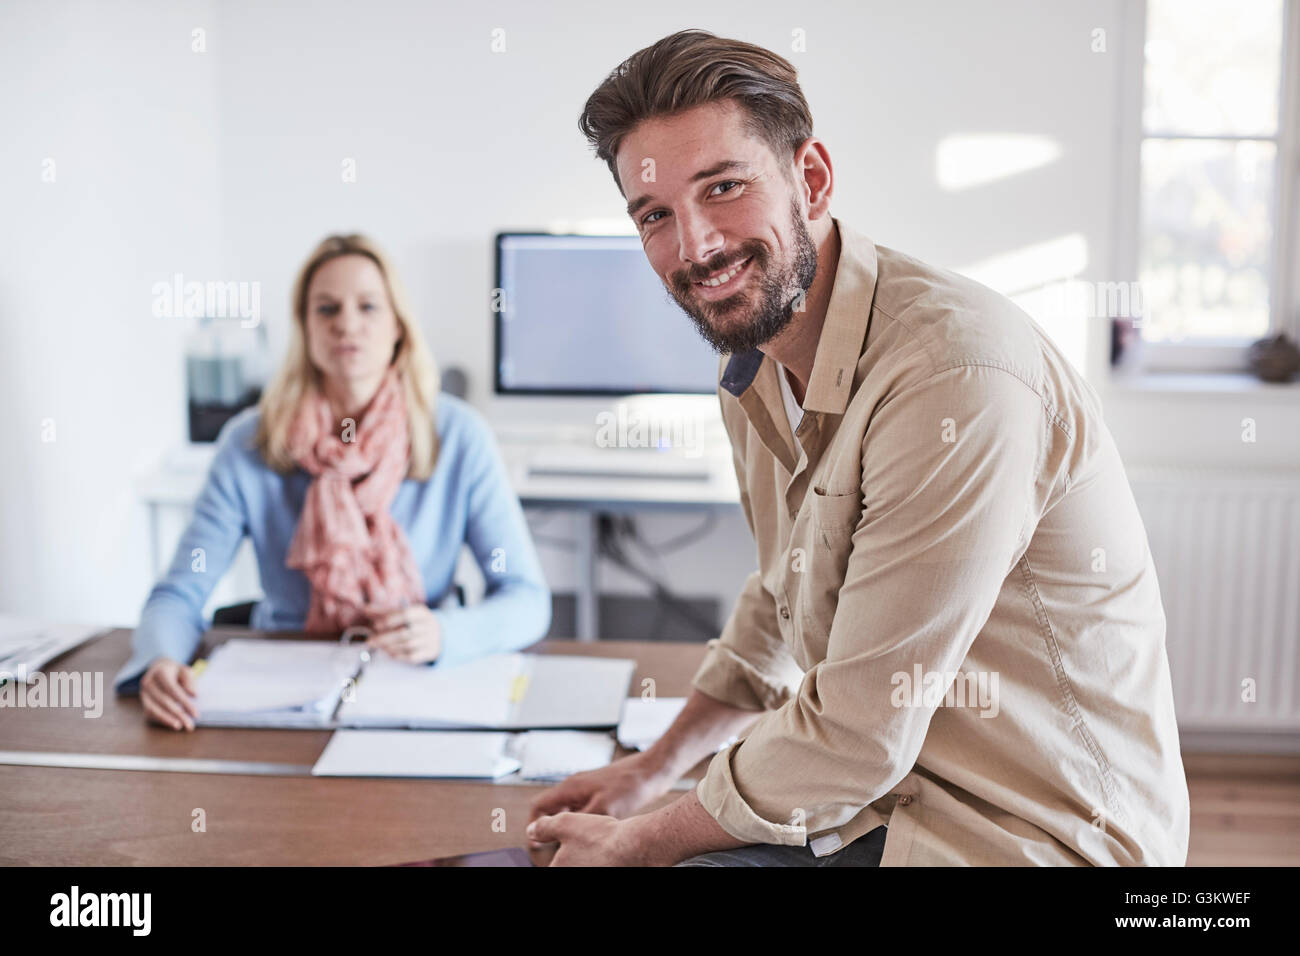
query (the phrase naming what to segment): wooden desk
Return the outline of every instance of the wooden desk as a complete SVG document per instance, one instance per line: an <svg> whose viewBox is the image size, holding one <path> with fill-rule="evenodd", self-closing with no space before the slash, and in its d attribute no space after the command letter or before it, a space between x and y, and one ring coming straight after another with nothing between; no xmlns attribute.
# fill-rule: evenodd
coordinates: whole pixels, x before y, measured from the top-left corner
<svg viewBox="0 0 1300 956"><path fill-rule="evenodd" d="M231 775L35 767L0 765L0 865L381 865L526 844L527 807L542 787L453 781ZM89 720L80 709L0 709L0 750L114 754L268 762L312 766L330 737L330 731L201 728L189 734L148 725L137 697L116 697L111 680L128 656L130 629L118 629L50 663L53 670L104 673L103 715ZM642 679L653 678L656 696L684 696L704 653L704 645L673 643L544 641L530 651L634 658L638 663L629 693L640 693ZM255 630L218 630L209 635L215 643L233 635L260 636ZM192 832L195 808L206 811L206 832ZM670 802L682 794L674 791L652 806ZM504 833L492 825L504 815Z"/></svg>

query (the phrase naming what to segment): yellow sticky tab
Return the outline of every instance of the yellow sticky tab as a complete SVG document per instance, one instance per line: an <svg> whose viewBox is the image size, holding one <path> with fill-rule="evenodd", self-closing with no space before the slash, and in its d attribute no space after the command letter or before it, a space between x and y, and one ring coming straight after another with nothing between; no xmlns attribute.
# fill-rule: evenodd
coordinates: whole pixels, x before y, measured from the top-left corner
<svg viewBox="0 0 1300 956"><path fill-rule="evenodd" d="M523 699L529 681L527 675L520 675L515 677L512 683L509 699L513 703L517 703Z"/></svg>
<svg viewBox="0 0 1300 956"><path fill-rule="evenodd" d="M200 676L207 666L207 659L197 659L191 667L194 678Z"/></svg>

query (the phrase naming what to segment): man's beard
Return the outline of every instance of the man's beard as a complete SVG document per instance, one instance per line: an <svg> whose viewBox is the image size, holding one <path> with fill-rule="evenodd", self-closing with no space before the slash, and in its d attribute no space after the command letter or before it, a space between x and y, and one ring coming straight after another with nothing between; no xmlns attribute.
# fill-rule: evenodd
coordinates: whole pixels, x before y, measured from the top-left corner
<svg viewBox="0 0 1300 956"><path fill-rule="evenodd" d="M765 344L782 332L792 321L796 304L801 303L815 276L818 264L817 251L796 204L791 205L791 215L795 246L793 257L777 275L770 271L771 258L765 246L756 240L749 240L739 246L735 254L724 259L721 255L703 266L693 266L674 274L669 294L692 320L701 336L720 354L748 352ZM725 267L744 261L748 256L753 258L748 267L755 271L757 301L750 320L742 325L720 328L710 320L730 317L745 306L752 286L722 300L707 302L694 298L695 283Z"/></svg>

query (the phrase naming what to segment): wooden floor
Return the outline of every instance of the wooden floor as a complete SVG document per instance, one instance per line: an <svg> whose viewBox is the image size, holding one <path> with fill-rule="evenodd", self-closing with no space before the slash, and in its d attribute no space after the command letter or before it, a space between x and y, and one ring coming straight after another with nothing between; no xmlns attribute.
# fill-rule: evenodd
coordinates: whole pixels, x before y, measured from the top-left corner
<svg viewBox="0 0 1300 956"><path fill-rule="evenodd" d="M1183 754L1190 796L1191 814L1188 866L1300 866L1300 756Z"/></svg>

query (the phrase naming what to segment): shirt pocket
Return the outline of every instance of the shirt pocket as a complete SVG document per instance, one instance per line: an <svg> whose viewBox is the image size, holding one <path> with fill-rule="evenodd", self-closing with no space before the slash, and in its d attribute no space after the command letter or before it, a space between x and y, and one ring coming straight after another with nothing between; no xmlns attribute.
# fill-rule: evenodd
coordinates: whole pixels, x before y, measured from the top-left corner
<svg viewBox="0 0 1300 956"><path fill-rule="evenodd" d="M798 547L802 548L802 571L798 575L797 596L804 643L815 660L824 659L826 644L837 607L839 590L843 584L852 547L852 536L862 516L862 493L858 491L842 494L832 494L814 486L809 498L810 519Z"/></svg>

